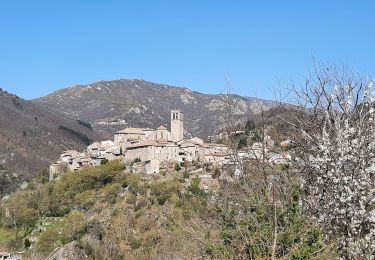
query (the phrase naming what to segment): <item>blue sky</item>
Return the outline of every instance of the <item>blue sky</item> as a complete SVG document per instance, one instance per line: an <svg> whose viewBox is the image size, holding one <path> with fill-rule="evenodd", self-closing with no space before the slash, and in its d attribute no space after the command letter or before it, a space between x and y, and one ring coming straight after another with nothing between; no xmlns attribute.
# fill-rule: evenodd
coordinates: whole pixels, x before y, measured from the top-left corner
<svg viewBox="0 0 375 260"><path fill-rule="evenodd" d="M360 73L374 75L375 61L375 1L316 0L312 1L274 1L168 0L101 1L91 0L64 0L58 1L44 0L0 0L0 87L28 99L45 95L55 90L76 84L84 84L102 80L125 78L139 78L155 82L187 87L205 93L219 93L224 89L226 77L230 80L235 91L243 95L272 98L272 88L279 86L277 81L300 81L312 64L313 56L324 62L347 64Z"/></svg>

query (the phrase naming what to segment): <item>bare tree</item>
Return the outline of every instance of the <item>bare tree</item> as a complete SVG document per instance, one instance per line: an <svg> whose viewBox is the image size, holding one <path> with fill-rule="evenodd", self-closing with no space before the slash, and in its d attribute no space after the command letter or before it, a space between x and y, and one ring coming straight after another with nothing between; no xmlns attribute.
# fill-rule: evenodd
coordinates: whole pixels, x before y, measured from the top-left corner
<svg viewBox="0 0 375 260"><path fill-rule="evenodd" d="M300 169L303 175L305 196L304 205L306 212L313 215L324 228L328 239L337 240L339 245L339 255L345 259L371 259L375 254L375 120L375 94L373 90L373 82L352 72L348 69L333 66L327 67L321 65L315 66L313 71L302 88L292 87L297 107L291 108L290 113L291 117L284 120L289 122L296 130L295 140Z"/></svg>
<svg viewBox="0 0 375 260"><path fill-rule="evenodd" d="M274 259L282 257L293 257L292 245L283 243L281 236L285 238L285 234L295 232L296 224L300 225L295 238L294 252L298 252L297 248L303 244L301 237L309 232L310 225L304 221L298 210L300 180L296 172L274 165L269 159L266 140L268 124L274 119L276 119L283 104L279 102L267 111L262 109L258 115L253 118L257 127L260 151L252 151L248 146L249 153L253 155L251 159L241 159L238 155L238 144L236 138L229 138L225 141L236 167L240 169L239 174L232 179L222 178L221 185L221 192L218 200L219 208L221 208L223 225L231 225L237 235L225 234L231 242L238 259L246 258L255 259L260 257ZM229 132L238 130L241 120L236 108L237 103L236 96L232 95L229 88L225 96L225 108L222 113L225 128ZM315 252L311 252L308 257L314 256Z"/></svg>

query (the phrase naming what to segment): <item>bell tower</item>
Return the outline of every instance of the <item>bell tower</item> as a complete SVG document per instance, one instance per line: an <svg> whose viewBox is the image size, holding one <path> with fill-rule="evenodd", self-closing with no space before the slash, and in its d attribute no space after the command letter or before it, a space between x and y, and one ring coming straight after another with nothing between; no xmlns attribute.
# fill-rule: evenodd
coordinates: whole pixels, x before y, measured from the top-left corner
<svg viewBox="0 0 375 260"><path fill-rule="evenodd" d="M179 109L174 109L176 110L171 110L171 126L172 140L176 142L182 140L183 138L183 114L181 110Z"/></svg>

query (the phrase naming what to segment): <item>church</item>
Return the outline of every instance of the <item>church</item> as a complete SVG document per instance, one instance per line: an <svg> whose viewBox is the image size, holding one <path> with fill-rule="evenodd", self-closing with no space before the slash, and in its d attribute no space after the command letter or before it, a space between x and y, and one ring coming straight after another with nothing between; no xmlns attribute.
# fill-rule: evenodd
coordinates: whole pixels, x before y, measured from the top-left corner
<svg viewBox="0 0 375 260"><path fill-rule="evenodd" d="M151 128L127 128L115 133L113 141L109 140L93 143L87 147L87 151L82 153L75 151L66 151L62 153L59 160L50 166L50 180L67 171L76 171L85 166L95 166L99 165L104 161L110 161L122 157L125 163L133 164L135 162L142 165L140 172L151 173L159 173L159 167L161 163L166 162L178 163L200 161L220 166L230 163L227 146L220 144L206 143L201 139L197 137L189 139L184 139L184 117L183 112L179 109L173 109L170 115L170 131L163 125L155 129Z"/></svg>
<svg viewBox="0 0 375 260"><path fill-rule="evenodd" d="M198 159L198 153L195 149L181 150L185 147L188 149L186 145L187 140L184 140L184 127L183 112L177 109L175 110L171 110L171 129L170 131L163 125L156 129L146 128L127 128L114 134L114 142L124 151L125 161L130 162L139 159L141 162L156 159L160 161L172 161L181 162L187 160L191 161ZM203 140L194 137L195 142L199 143L203 143Z"/></svg>

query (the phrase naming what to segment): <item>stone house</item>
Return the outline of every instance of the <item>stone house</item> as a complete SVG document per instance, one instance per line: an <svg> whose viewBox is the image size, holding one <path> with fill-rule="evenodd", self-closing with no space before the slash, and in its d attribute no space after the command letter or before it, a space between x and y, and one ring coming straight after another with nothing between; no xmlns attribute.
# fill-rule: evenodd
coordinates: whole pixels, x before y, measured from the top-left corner
<svg viewBox="0 0 375 260"><path fill-rule="evenodd" d="M226 153L222 152L215 152L213 153L209 153L204 155L203 157L203 161L206 163L212 164L213 165L222 166L226 165L233 164L233 162L230 155Z"/></svg>
<svg viewBox="0 0 375 260"><path fill-rule="evenodd" d="M178 152L179 150L177 145L172 142L168 142L167 140L162 140L158 140L148 141L135 144L130 146L126 148L125 157L125 161L130 162L136 159L140 159L142 161L146 161L154 159L158 159L160 161L178 161Z"/></svg>
<svg viewBox="0 0 375 260"><path fill-rule="evenodd" d="M188 161L203 160L220 165L228 163L228 149L225 145L212 143L207 144L201 139L197 137L186 140L183 137L184 129L183 114L181 110L171 110L171 132L163 125L156 129L148 128L127 128L115 133L113 141L109 140L94 143L88 146L86 152L82 153L72 150L62 153L58 162L50 166L50 179L66 171L75 171L85 166L99 166L104 159L109 161L117 159L123 154L125 162L133 162L133 167L136 159L140 159L139 167L134 167L140 171L144 171L148 173L159 173L161 164L165 162L172 163Z"/></svg>
<svg viewBox="0 0 375 260"><path fill-rule="evenodd" d="M155 138L155 129L147 128L126 128L126 129L119 131L114 134L114 143L120 147L124 149L128 146L139 142L156 139Z"/></svg>
<svg viewBox="0 0 375 260"><path fill-rule="evenodd" d="M160 161L157 159L153 159L145 161L145 173L148 174L155 174L159 173L160 169Z"/></svg>
<svg viewBox="0 0 375 260"><path fill-rule="evenodd" d="M96 142L92 144L87 147L87 153L90 157L94 158L102 156L106 153L108 153L107 151L112 149L116 155L117 154L120 153L120 147L117 146L114 141L109 140L105 140L107 141Z"/></svg>

